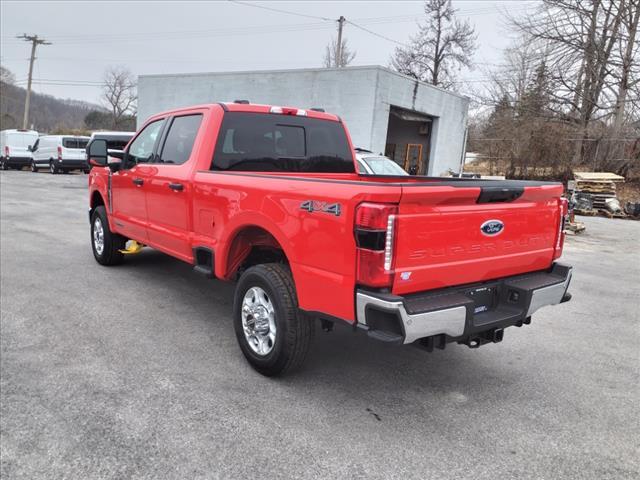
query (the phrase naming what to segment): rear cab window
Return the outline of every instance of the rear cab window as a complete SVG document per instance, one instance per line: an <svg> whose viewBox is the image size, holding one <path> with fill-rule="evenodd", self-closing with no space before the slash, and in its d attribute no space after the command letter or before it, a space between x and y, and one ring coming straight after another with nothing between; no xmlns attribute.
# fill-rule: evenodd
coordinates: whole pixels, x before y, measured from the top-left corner
<svg viewBox="0 0 640 480"><path fill-rule="evenodd" d="M210 170L235 171L269 171L325 173L354 173L355 169L352 154L343 125L338 122L298 116L273 114L240 112L227 112L224 117Z"/></svg>
<svg viewBox="0 0 640 480"><path fill-rule="evenodd" d="M202 120L202 114L189 115L174 117L169 128L160 156L160 162L170 164L183 164L188 160L191 154L197 133L198 133Z"/></svg>

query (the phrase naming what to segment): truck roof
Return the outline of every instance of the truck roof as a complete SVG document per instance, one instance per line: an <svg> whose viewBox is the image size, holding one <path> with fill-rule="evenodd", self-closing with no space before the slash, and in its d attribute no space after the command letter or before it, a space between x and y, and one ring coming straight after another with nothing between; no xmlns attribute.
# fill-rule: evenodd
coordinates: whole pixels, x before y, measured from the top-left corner
<svg viewBox="0 0 640 480"><path fill-rule="evenodd" d="M341 120L339 116L322 111L314 110L310 108L302 108L286 106L245 103L243 100L242 103L236 102L223 102L197 105L179 108L157 113L149 118L154 118L158 116L174 114L192 110L206 108L208 109L220 106L226 111L235 112L264 113L273 113L275 114L282 113L298 115L313 118L340 122Z"/></svg>

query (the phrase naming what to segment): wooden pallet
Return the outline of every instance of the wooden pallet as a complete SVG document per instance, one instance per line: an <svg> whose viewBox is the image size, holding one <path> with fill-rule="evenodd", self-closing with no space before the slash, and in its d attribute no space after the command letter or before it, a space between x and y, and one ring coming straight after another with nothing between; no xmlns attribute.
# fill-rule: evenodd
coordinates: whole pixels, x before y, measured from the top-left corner
<svg viewBox="0 0 640 480"><path fill-rule="evenodd" d="M598 211L596 210L586 210L574 209L574 211L576 215L585 216L596 216L598 215Z"/></svg>

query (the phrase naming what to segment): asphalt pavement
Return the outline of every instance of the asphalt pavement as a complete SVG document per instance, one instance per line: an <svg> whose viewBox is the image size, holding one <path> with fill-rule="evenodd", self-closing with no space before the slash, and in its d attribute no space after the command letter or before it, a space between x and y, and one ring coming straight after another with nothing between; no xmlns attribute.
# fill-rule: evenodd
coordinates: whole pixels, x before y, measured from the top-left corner
<svg viewBox="0 0 640 480"><path fill-rule="evenodd" d="M2 479L240 478L557 479L628 479L640 477L640 252L640 222L581 217L588 227L583 235L568 238L563 261L574 265L571 302L537 312L530 326L506 329L503 342L474 350L456 344L430 354L412 347L388 347L342 326L327 334L317 329L316 339L304 370L278 380L262 377L249 367L236 344L231 318L233 286L199 276L187 264L147 249L116 267L100 267L91 256L87 210L87 176L8 171L0 173L0 454Z"/></svg>

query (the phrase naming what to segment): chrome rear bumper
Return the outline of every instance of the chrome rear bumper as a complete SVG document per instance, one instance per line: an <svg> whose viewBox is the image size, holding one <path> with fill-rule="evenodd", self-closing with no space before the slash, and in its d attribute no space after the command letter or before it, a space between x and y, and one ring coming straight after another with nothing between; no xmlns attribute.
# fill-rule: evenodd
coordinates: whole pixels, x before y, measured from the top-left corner
<svg viewBox="0 0 640 480"><path fill-rule="evenodd" d="M406 344L428 337L445 335L448 341L460 341L480 333L526 323L534 312L545 306L558 304L571 298L567 293L572 274L572 267L556 263L549 271L516 276L469 286L448 288L436 291L423 292L403 297L360 290L356 291L356 310L358 326L368 331L373 336L390 341L394 340ZM476 292L485 292L484 298L492 298L490 304L479 304Z"/></svg>

